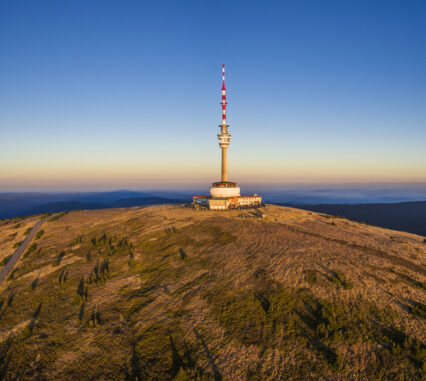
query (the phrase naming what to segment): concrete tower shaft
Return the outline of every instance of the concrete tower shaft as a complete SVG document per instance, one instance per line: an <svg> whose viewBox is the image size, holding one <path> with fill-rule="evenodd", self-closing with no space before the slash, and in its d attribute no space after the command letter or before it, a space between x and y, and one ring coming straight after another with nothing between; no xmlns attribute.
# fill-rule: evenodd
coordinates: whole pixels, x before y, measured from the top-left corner
<svg viewBox="0 0 426 381"><path fill-rule="evenodd" d="M227 125L226 120L226 104L227 106L226 98L225 75L225 66L223 63L222 68L222 103L221 101L222 109L222 124L218 126L221 128L221 132L218 136L219 141L219 145L222 150L222 155L221 178L221 182L228 182L227 157L227 148L229 147L231 134L229 134L228 129L229 125Z"/></svg>

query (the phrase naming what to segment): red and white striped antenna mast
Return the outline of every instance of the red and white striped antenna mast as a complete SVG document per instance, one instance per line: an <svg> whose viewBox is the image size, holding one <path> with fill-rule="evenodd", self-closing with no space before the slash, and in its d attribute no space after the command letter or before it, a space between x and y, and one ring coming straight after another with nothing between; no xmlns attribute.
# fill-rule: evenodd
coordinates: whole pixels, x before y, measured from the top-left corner
<svg viewBox="0 0 426 381"><path fill-rule="evenodd" d="M226 120L226 104L227 106L226 98L225 75L225 64L222 64L222 103L221 101L222 109L222 124L218 126L221 128L221 132L218 136L219 141L219 145L222 150L222 157L221 180L223 182L228 182L227 159L227 148L229 147L230 139L231 135L228 133L228 129L229 125L227 125Z"/></svg>
<svg viewBox="0 0 426 381"><path fill-rule="evenodd" d="M226 125L226 104L227 106L226 100L226 96L225 77L225 66L226 65L222 64L222 124L225 125Z"/></svg>

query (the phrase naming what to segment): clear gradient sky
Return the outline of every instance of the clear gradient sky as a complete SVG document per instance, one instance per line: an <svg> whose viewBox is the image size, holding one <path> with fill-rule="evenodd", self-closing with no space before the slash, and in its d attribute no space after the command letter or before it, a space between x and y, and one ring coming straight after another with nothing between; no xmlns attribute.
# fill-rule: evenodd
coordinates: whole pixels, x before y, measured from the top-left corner
<svg viewBox="0 0 426 381"><path fill-rule="evenodd" d="M0 191L19 190L189 188L219 180L220 154L216 135L220 118L221 63L226 63L227 76L228 120L232 137L229 152L230 180L251 184L262 183L279 184L305 182L426 182L426 1L359 0L311 1L110 1L104 0L42 1L0 0Z"/></svg>

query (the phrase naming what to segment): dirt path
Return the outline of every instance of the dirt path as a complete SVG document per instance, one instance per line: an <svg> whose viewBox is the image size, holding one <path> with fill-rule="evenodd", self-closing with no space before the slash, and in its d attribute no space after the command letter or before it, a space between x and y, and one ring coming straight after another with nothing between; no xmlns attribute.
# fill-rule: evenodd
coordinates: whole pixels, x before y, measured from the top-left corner
<svg viewBox="0 0 426 381"><path fill-rule="evenodd" d="M0 272L0 286L7 277L18 261L32 240L39 230L41 226L48 218L44 218L36 223L29 234L27 236L22 243L13 254L12 256Z"/></svg>

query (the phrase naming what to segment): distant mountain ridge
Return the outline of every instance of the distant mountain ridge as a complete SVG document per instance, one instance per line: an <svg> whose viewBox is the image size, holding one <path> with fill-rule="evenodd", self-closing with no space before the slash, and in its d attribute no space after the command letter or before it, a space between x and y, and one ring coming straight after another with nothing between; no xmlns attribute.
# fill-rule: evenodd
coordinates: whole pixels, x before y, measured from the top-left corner
<svg viewBox="0 0 426 381"><path fill-rule="evenodd" d="M173 199L162 197L133 197L117 200L110 204L113 207L129 207L145 205L152 205L172 203L176 203L188 201L188 200Z"/></svg>
<svg viewBox="0 0 426 381"><path fill-rule="evenodd" d="M298 208L328 214L341 216L358 222L362 222L386 228L403 231L426 236L426 201L415 201L413 202L405 202L388 204L384 203L358 204L353 205L343 204L325 204L311 205L279 204L280 205L294 206Z"/></svg>
<svg viewBox="0 0 426 381"><path fill-rule="evenodd" d="M101 209L117 207L125 207L188 202L191 196L181 192L144 192L121 190L120 191L102 192L60 193L6 193L0 194L0 218L7 218L51 212L68 211L80 209Z"/></svg>
<svg viewBox="0 0 426 381"><path fill-rule="evenodd" d="M28 209L24 213L24 215L32 215L46 213L52 213L57 212L77 210L88 209L104 209L109 207L105 204L90 202L68 201L59 201L57 202L47 203Z"/></svg>
<svg viewBox="0 0 426 381"><path fill-rule="evenodd" d="M148 197L138 197L126 198L114 201L109 204L105 203L73 201L61 201L42 204L24 211L24 215L31 215L45 213L49 213L65 211L79 210L83 209L88 210L112 208L127 207L151 205L176 203L183 202L183 200L171 199L159 197Z"/></svg>

